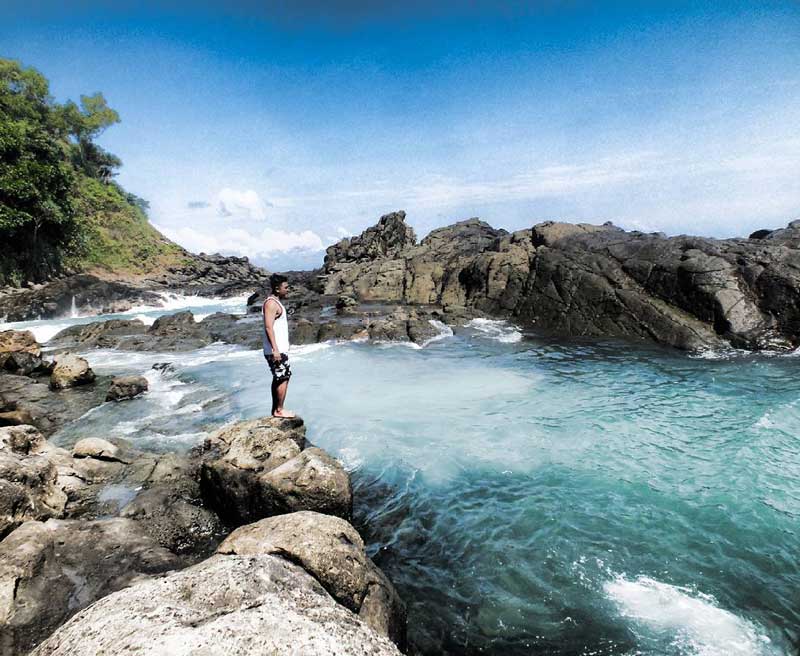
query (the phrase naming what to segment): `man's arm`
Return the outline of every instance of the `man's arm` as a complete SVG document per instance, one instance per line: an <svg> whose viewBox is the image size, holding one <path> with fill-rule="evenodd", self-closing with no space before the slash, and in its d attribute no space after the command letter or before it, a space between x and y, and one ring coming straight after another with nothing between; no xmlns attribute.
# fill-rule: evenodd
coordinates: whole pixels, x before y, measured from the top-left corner
<svg viewBox="0 0 800 656"><path fill-rule="evenodd" d="M269 303L268 299L263 306L264 325L267 335L272 348L273 357L280 357L274 330L274 322L279 309L277 303Z"/></svg>

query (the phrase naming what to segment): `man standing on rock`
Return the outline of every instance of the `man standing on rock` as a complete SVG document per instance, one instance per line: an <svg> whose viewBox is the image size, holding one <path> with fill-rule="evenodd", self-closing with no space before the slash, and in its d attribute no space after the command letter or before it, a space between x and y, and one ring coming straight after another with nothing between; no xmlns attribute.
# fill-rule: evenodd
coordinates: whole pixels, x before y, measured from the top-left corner
<svg viewBox="0 0 800 656"><path fill-rule="evenodd" d="M289 290L287 278L279 274L273 274L270 278L270 282L272 293L265 301L262 307L264 327L263 344L263 352L272 373L272 417L290 418L296 416L292 412L285 410L283 406L286 395L291 374L288 358L289 347L288 314L281 300L287 297Z"/></svg>

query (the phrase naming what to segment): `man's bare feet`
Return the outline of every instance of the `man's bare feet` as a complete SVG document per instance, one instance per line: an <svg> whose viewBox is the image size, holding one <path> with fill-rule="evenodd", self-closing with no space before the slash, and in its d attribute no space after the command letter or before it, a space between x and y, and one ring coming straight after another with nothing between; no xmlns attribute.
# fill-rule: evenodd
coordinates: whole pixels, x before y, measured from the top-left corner
<svg viewBox="0 0 800 656"><path fill-rule="evenodd" d="M282 418L295 418L297 414L287 410L283 409L281 410L277 410L273 413L273 417Z"/></svg>

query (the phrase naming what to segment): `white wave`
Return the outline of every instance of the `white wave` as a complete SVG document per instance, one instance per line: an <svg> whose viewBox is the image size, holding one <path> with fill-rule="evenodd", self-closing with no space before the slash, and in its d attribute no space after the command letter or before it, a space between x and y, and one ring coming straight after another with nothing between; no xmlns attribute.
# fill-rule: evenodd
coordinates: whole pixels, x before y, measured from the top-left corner
<svg viewBox="0 0 800 656"><path fill-rule="evenodd" d="M622 616L631 619L652 631L660 638L669 640L678 653L695 656L776 656L784 652L773 644L762 627L719 607L713 597L682 587L672 585L644 576L631 580L618 576L604 584L604 592L614 602Z"/></svg>
<svg viewBox="0 0 800 656"><path fill-rule="evenodd" d="M324 350L328 349L342 342L335 340L329 340L331 341L300 345L291 345L289 354L292 359L299 358Z"/></svg>
<svg viewBox="0 0 800 656"><path fill-rule="evenodd" d="M217 297L193 295L187 295L170 292L158 292L161 302L157 305L137 305L128 310L127 314L133 313L175 311L203 307L216 307L233 314L246 314L247 308L246 304L249 294L230 297Z"/></svg>
<svg viewBox="0 0 800 656"><path fill-rule="evenodd" d="M9 330L26 330L31 332L38 343L43 344L47 342L59 332L64 329L75 324L67 322L55 322L43 320L35 320L37 321L19 322L15 322L0 324L0 331Z"/></svg>
<svg viewBox="0 0 800 656"><path fill-rule="evenodd" d="M429 323L439 331L437 335L424 341L422 345L424 348L430 344L453 336L453 330L441 321L430 319Z"/></svg>
<svg viewBox="0 0 800 656"><path fill-rule="evenodd" d="M142 313L138 313L131 316L130 318L134 320L140 320L144 325L148 326L152 325L155 321L157 317L152 315L147 315Z"/></svg>
<svg viewBox="0 0 800 656"><path fill-rule="evenodd" d="M503 320L496 320L481 318L477 318L468 322L464 327L469 328L477 331L486 337L504 343L515 343L520 341L524 338L519 328Z"/></svg>

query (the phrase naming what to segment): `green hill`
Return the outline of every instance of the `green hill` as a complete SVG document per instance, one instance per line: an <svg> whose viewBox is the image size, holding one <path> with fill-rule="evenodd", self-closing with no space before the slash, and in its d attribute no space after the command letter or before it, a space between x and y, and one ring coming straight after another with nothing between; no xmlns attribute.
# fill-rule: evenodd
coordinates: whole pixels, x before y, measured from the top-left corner
<svg viewBox="0 0 800 656"><path fill-rule="evenodd" d="M48 81L41 73L14 60L0 58L0 285L20 286L24 281L41 282L67 273L90 272L116 277L137 277L191 261L191 254L167 239L148 223L146 202L127 192L113 180L122 161L95 143L97 136L120 120L117 112L110 108L101 93L81 97L79 105L71 101L59 105L50 95Z"/></svg>

